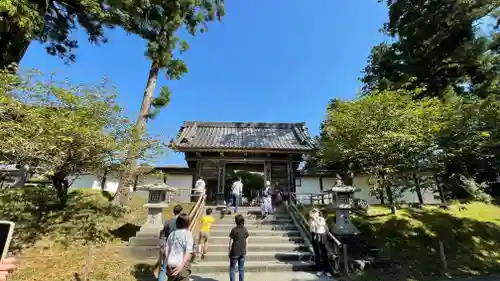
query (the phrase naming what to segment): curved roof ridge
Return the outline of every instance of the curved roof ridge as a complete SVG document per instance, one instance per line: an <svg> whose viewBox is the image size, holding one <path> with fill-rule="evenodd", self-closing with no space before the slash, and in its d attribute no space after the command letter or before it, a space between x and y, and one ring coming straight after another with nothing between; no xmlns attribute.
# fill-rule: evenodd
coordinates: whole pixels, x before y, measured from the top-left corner
<svg viewBox="0 0 500 281"><path fill-rule="evenodd" d="M186 121L180 129L177 139L170 144L178 151L249 151L264 150L270 152L281 152L304 153L313 149L314 145L306 127L305 122L295 123L277 123L255 122L212 122Z"/></svg>
<svg viewBox="0 0 500 281"><path fill-rule="evenodd" d="M304 126L306 122L226 122L222 121L218 122L212 122L190 121L184 121L183 127L188 127L196 125L202 127L237 127L235 128L242 127L249 127L272 128L287 128L291 129L294 126Z"/></svg>

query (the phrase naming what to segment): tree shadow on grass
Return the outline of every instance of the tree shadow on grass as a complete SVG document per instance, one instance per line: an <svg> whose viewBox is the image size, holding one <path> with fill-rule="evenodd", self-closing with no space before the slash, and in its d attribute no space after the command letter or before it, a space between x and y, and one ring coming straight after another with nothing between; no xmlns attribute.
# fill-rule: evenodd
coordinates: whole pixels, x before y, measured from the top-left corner
<svg viewBox="0 0 500 281"><path fill-rule="evenodd" d="M77 241L85 242L102 242L113 237L107 226L117 218L123 216L123 209L111 206L106 198L98 192L85 190L75 190L69 193L67 205L61 210L55 189L42 186L13 188L0 191L0 218L16 222L16 228L10 250L15 253L32 245L45 236L50 236L51 240L67 244Z"/></svg>
<svg viewBox="0 0 500 281"><path fill-rule="evenodd" d="M133 224L129 223L125 223L125 224L113 230L110 230L110 233L114 236L119 238L123 241L128 242L131 237L135 237L137 232L140 230L140 226Z"/></svg>
<svg viewBox="0 0 500 281"><path fill-rule="evenodd" d="M140 263L142 264L136 264L134 267L134 271L133 269L132 274L136 279L138 281L150 281L157 280L154 275L153 273L154 265L148 264L144 264Z"/></svg>
<svg viewBox="0 0 500 281"><path fill-rule="evenodd" d="M362 233L371 238L381 251L381 256L389 260L391 264L390 267L375 269L366 269L358 279L363 280L437 280L442 278L444 272L440 257L439 246L439 240L443 241L448 265L448 273L458 277L476 275L486 275L491 273L500 272L500 264L498 260L500 253L500 227L494 223L484 222L468 218L458 218L447 212L441 211L411 212L406 216L395 216L385 219L375 220L369 217L358 217L354 221Z"/></svg>

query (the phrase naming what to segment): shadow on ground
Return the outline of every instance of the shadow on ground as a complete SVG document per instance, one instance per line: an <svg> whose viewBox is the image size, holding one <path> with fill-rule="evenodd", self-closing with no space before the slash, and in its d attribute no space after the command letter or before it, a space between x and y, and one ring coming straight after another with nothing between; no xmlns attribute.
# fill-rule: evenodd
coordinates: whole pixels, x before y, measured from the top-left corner
<svg viewBox="0 0 500 281"><path fill-rule="evenodd" d="M131 237L135 237L136 233L140 230L140 226L133 224L129 223L125 223L125 224L116 229L110 231L110 233L114 236L119 238L123 241L128 242Z"/></svg>
<svg viewBox="0 0 500 281"><path fill-rule="evenodd" d="M0 190L0 218L16 222L16 229L11 249L14 253L31 246L44 236L51 235L52 240L66 244L72 243L76 240L94 242L105 241L113 236L106 227L105 220L122 217L124 210L110 205L105 197L98 193L81 190L73 191L68 194L67 204L62 209L54 188L43 186L37 186Z"/></svg>
<svg viewBox="0 0 500 281"><path fill-rule="evenodd" d="M408 210L408 214L387 217L377 220L369 216L359 216L353 220L363 234L372 238L373 242L381 251L381 256L389 261L392 266L379 269L368 269L356 279L373 281L378 280L405 280L438 280L446 273L459 277L475 275L485 275L496 272L500 272L500 226L490 222L484 222L467 218L459 218L447 212L438 210L432 211L417 211ZM448 267L447 273L443 269L439 247L439 240L443 241Z"/></svg>
<svg viewBox="0 0 500 281"><path fill-rule="evenodd" d="M153 270L154 266L149 264L136 264L132 273L132 274L136 279L138 281L150 281L157 280L153 274Z"/></svg>

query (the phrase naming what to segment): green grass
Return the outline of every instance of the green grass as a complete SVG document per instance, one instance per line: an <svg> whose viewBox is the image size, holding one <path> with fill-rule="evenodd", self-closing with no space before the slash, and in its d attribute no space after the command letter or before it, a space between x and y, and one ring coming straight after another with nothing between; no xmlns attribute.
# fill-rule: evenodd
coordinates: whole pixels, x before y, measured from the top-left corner
<svg viewBox="0 0 500 281"><path fill-rule="evenodd" d="M400 208L396 215L392 215L389 208L380 206L372 206L366 215L353 215L353 222L368 239L370 243L376 245L381 251L381 257L389 261L391 266L378 269L368 269L360 276L356 276L355 280L436 280L441 278L445 275L457 277L476 275L483 275L500 272L500 208L496 205L492 205L481 203L472 203L465 205L453 204L449 210L442 210L437 207L426 207L422 210L416 210L408 208ZM443 241L448 264L448 271L444 271L441 263L439 251L439 240ZM328 215L328 221L334 220L334 215ZM302 212L307 213L307 209Z"/></svg>
<svg viewBox="0 0 500 281"><path fill-rule="evenodd" d="M134 194L126 209L109 206L109 195L96 190L86 189L75 190L70 192L67 206L62 210L57 207L57 200L54 190L50 188L30 187L31 188L0 190L0 218L16 222L13 242L11 246L12 254L16 255L21 261L20 269L13 275L12 281L57 281L80 280L91 246L92 254L89 280L123 281L136 280L135 274L141 270L140 266L135 264L125 255L123 250L127 246L129 237L133 237L147 217L147 210L143 205L147 202L144 198ZM172 204L164 211L164 217L172 217L172 208L177 204ZM186 212L189 212L193 204L183 204Z"/></svg>

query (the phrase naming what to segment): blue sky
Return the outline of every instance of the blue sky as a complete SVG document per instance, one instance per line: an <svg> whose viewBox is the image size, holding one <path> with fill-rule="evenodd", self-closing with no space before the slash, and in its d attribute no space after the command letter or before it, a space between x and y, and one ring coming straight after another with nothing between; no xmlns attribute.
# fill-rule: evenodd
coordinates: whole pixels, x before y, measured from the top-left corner
<svg viewBox="0 0 500 281"><path fill-rule="evenodd" d="M384 40L378 30L387 19L387 8L375 0L351 0L347 1L319 0L312 1L258 0L254 1L226 0L227 15L221 23L211 23L209 32L188 39L191 48L183 57L189 68L189 73L180 81L159 80L158 87L169 84L172 94L172 103L148 124L150 132L161 137L166 141L175 136L183 120L265 122L306 122L312 135L319 134L319 126L324 117L327 102L334 97L345 99L354 98L360 86L358 79L364 66L372 46ZM74 83L96 83L105 74L118 89L120 104L124 107L126 115L135 120L140 104L149 68L150 62L144 55L146 42L137 37L125 34L122 30L109 31L109 43L98 47L87 44L84 32L73 35L80 40L76 63L65 65L59 58L47 56L42 45L35 43L31 45L21 64L25 68L35 67L45 72L56 71ZM183 154L169 152L157 164L185 164Z"/></svg>

